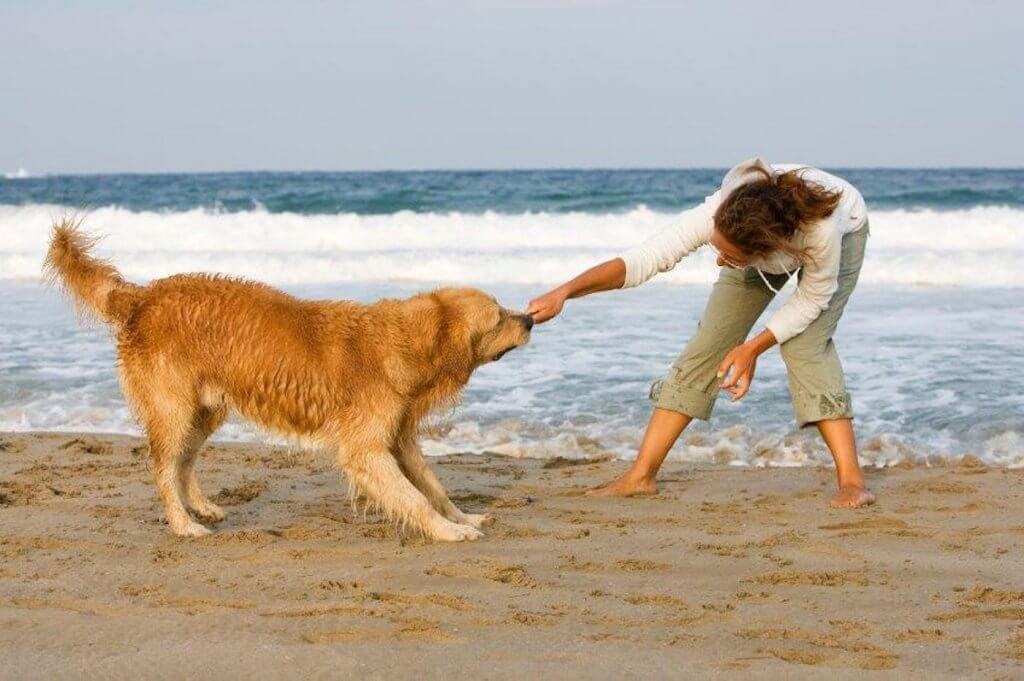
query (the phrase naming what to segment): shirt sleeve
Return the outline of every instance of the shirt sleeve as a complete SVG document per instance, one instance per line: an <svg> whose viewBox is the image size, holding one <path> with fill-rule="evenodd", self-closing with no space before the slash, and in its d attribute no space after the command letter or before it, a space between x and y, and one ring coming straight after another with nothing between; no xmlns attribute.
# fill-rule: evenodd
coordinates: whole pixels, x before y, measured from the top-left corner
<svg viewBox="0 0 1024 681"><path fill-rule="evenodd" d="M805 264L794 294L770 317L766 327L773 333L779 345L803 332L827 308L832 297L838 288L842 235L831 221L817 225L816 231L820 231L808 246L809 259Z"/></svg>
<svg viewBox="0 0 1024 681"><path fill-rule="evenodd" d="M635 287L645 282L658 273L669 271L687 255L710 241L713 229L713 217L719 201L719 192L716 192L699 205L682 213L673 224L620 255L626 266L626 275L622 288Z"/></svg>

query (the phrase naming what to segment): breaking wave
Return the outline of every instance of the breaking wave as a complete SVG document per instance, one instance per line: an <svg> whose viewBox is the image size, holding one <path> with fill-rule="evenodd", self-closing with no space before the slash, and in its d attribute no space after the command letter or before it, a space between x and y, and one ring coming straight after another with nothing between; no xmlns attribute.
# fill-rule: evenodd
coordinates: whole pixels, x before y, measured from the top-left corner
<svg viewBox="0 0 1024 681"><path fill-rule="evenodd" d="M131 279L148 279L179 272L208 271L255 278L277 284L330 283L358 281L541 283L558 281L604 258L611 257L671 223L675 215L639 207L624 213L427 213L401 212L384 215L272 213L262 209L239 212L224 212L202 208L173 212L135 211L117 207L102 207L88 213L86 228L105 237L101 249ZM955 210L882 210L871 212L871 241L860 281L871 284L982 287L1024 286L1024 210L1005 206L979 206ZM72 212L62 205L0 205L0 279L37 279L52 218ZM662 283L693 284L711 282L716 269L710 253L700 253L657 280Z"/></svg>

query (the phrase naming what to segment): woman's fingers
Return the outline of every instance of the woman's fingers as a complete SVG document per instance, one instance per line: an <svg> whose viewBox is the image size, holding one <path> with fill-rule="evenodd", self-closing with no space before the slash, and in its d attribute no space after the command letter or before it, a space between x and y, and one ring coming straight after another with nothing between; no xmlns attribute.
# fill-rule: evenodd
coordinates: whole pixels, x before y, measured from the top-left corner
<svg viewBox="0 0 1024 681"><path fill-rule="evenodd" d="M542 300L536 300L529 303L526 309L526 314L534 317L534 324L543 324L556 314L557 312L553 307Z"/></svg>
<svg viewBox="0 0 1024 681"><path fill-rule="evenodd" d="M526 309L526 314L534 317L534 321L537 323L541 323L547 319L545 315L545 306L543 303L542 299L533 299L528 305Z"/></svg>
<svg viewBox="0 0 1024 681"><path fill-rule="evenodd" d="M734 349L728 353L720 365L717 373L717 377L720 378L726 377L729 373L729 371L735 362L736 350ZM734 371L732 376L730 376L722 383L721 387L724 388L731 386L735 380L737 372Z"/></svg>
<svg viewBox="0 0 1024 681"><path fill-rule="evenodd" d="M734 388L731 389L732 401L737 401L743 398L749 390L751 382L748 374L744 373L737 382Z"/></svg>
<svg viewBox="0 0 1024 681"><path fill-rule="evenodd" d="M721 388L728 389L735 388L742 377L747 373L748 369L734 362L731 373L721 385Z"/></svg>
<svg viewBox="0 0 1024 681"><path fill-rule="evenodd" d="M731 401L736 401L742 398L749 389L751 380L748 372L736 372L730 378L728 385L722 384L721 389L729 393Z"/></svg>
<svg viewBox="0 0 1024 681"><path fill-rule="evenodd" d="M729 392L733 401L737 401L746 395L751 385L755 363L731 352L725 359L720 367L718 377L727 376L722 382L720 388Z"/></svg>
<svg viewBox="0 0 1024 681"><path fill-rule="evenodd" d="M551 294L547 294L531 301L527 306L526 313L534 318L535 323L539 324L548 321L556 316L560 313L564 300L558 298Z"/></svg>
<svg viewBox="0 0 1024 681"><path fill-rule="evenodd" d="M720 385L721 389L734 389L742 377L749 373L750 366L744 362L738 357L734 358L727 358L727 362L720 370L718 376L726 378Z"/></svg>

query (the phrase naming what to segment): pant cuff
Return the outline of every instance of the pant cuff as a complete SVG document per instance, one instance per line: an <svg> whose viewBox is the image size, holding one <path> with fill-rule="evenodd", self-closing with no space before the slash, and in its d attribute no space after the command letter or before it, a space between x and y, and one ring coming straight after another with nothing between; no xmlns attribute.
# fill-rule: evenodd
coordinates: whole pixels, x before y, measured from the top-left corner
<svg viewBox="0 0 1024 681"><path fill-rule="evenodd" d="M709 394L694 388L679 385L671 381L662 379L652 384L649 397L655 407L677 412L697 419L709 420L717 394L717 390L713 393Z"/></svg>
<svg viewBox="0 0 1024 681"><path fill-rule="evenodd" d="M810 394L803 393L793 395L793 405L798 427L803 428L823 420L853 418L852 399L848 392L843 391L834 393Z"/></svg>

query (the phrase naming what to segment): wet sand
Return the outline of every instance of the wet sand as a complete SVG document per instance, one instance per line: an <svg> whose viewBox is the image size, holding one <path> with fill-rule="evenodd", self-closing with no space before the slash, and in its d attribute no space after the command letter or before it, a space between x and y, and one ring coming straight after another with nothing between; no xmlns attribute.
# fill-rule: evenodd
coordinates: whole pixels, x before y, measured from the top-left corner
<svg viewBox="0 0 1024 681"><path fill-rule="evenodd" d="M867 472L881 503L860 512L827 509L833 473L826 469L749 469L668 464L657 497L625 500L584 498L581 491L625 468L620 461L519 460L484 454L435 458L431 464L464 510L492 513L495 521L481 542L437 545L402 535L378 517L353 511L339 475L326 456L259 445L212 445L197 468L205 488L230 514L213 536L191 541L169 536L150 476L145 442L122 436L51 434L0 434L0 678L140 677L515 678L573 673L595 678L754 677L927 678L1022 678L1024 666L1024 470L993 469L971 461L949 468L894 468Z"/></svg>

